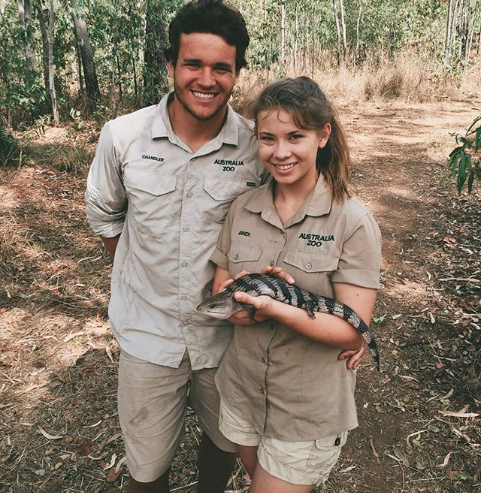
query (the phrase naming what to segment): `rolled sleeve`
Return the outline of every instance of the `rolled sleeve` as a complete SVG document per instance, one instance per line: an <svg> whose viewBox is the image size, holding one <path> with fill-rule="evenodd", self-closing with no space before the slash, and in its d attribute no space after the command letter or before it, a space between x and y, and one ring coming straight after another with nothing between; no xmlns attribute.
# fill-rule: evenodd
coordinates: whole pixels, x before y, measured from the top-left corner
<svg viewBox="0 0 481 493"><path fill-rule="evenodd" d="M87 209L87 220L95 234L109 238L116 236L122 232L127 206L126 194L122 178L122 174L119 156L114 144L110 126L108 122L102 130L95 157L89 172L85 197Z"/></svg>
<svg viewBox="0 0 481 493"><path fill-rule="evenodd" d="M337 282L348 283L362 287L376 289L380 287L381 238L379 227L374 219L370 214L366 214L359 219L344 242L341 257L339 261L338 268L332 275L331 282Z"/></svg>

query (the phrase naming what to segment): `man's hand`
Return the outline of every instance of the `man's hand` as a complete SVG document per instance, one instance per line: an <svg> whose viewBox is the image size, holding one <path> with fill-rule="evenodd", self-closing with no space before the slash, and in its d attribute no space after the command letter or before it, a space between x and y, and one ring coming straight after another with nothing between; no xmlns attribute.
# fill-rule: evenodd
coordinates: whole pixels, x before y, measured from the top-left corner
<svg viewBox="0 0 481 493"><path fill-rule="evenodd" d="M365 350L364 344L360 349L356 350L345 350L340 353L338 357L339 360L343 360L347 359L346 365L348 369L353 370L357 369L364 354Z"/></svg>

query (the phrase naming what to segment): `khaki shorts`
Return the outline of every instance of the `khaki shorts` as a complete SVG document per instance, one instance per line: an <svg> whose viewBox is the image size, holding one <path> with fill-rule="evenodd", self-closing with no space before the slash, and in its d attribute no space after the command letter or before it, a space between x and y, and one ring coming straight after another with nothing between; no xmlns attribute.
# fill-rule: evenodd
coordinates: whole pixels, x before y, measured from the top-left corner
<svg viewBox="0 0 481 493"><path fill-rule="evenodd" d="M131 476L139 482L152 482L166 472L172 463L177 448L183 436L185 411L187 404L193 408L197 416L200 427L219 448L227 452L237 452L236 446L225 438L218 428L220 398L214 383L214 379L217 369L207 369L192 371L187 352L178 369L159 365L140 360L121 350L119 369L118 403L119 417L125 443L127 462Z"/></svg>
<svg viewBox="0 0 481 493"><path fill-rule="evenodd" d="M296 442L288 442L258 435L248 422L234 414L226 405L222 400L220 411L220 423L219 427L223 434L233 442L245 446L257 446L258 463L271 475L292 484L301 485L318 485L327 481L330 472L338 460L341 450L347 439L348 432L343 432L317 440Z"/></svg>

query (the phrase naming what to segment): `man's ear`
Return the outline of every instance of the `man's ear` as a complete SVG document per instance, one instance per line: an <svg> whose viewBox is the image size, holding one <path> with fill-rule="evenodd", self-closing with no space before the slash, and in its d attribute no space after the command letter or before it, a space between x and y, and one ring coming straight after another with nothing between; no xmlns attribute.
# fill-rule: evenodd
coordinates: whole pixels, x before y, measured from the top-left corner
<svg viewBox="0 0 481 493"><path fill-rule="evenodd" d="M167 63L168 71L168 75L173 78L174 76L174 66L171 60Z"/></svg>

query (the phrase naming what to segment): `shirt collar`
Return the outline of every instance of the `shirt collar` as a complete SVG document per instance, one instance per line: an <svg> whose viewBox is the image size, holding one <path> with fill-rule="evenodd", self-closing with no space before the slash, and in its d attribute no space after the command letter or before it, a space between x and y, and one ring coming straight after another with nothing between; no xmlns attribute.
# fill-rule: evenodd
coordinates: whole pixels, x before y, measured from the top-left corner
<svg viewBox="0 0 481 493"><path fill-rule="evenodd" d="M168 104L174 97L173 90L162 98L157 107L151 126L151 139L162 138L169 138L170 141L175 142L179 141L172 128L168 112ZM227 107L227 118L220 132L213 140L213 142L238 146L239 142L239 130L238 125L242 124L240 117L234 111L229 104Z"/></svg>
<svg viewBox="0 0 481 493"><path fill-rule="evenodd" d="M300 221L307 215L312 216L321 216L329 213L332 205L332 195L328 187L322 174L321 174L314 189L309 195L300 209L284 226L287 227ZM255 213L261 213L263 219L271 223L278 222L273 220L273 215L278 216L273 201L273 190L274 180L270 179L266 185L258 189L257 193L250 202L246 204L246 209Z"/></svg>

